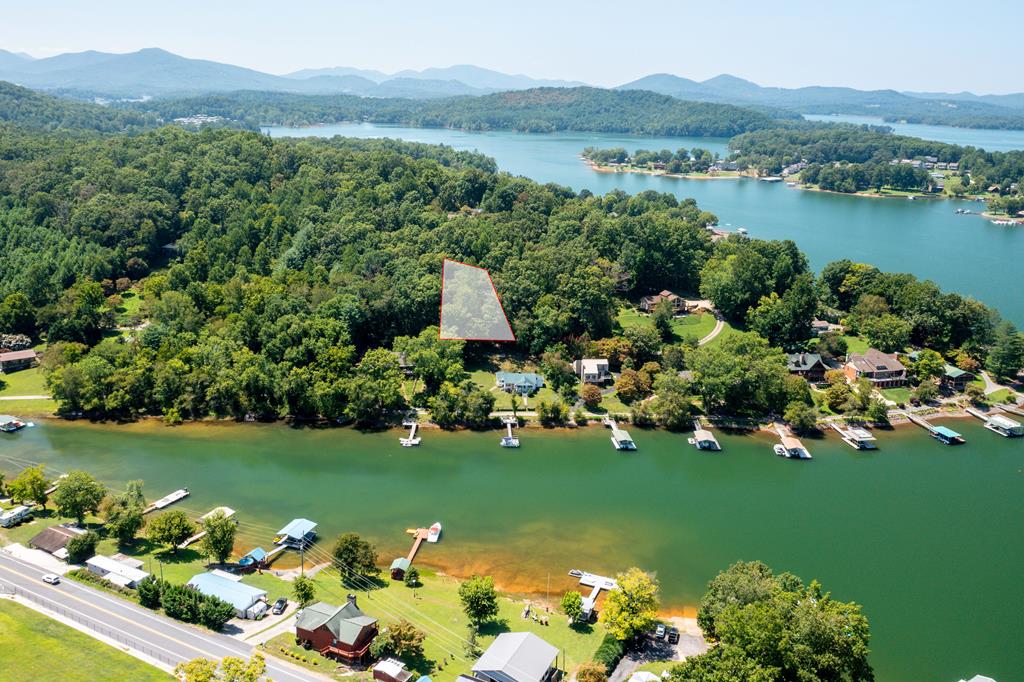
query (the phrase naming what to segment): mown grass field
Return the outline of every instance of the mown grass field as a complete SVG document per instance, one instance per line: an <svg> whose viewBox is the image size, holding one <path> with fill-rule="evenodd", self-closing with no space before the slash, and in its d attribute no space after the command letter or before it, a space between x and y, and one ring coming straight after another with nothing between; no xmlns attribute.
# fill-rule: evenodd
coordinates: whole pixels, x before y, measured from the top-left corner
<svg viewBox="0 0 1024 682"><path fill-rule="evenodd" d="M0 678L14 682L37 680L61 680L65 682L96 682L100 680L121 680L139 682L173 680L172 676L104 643L18 603L3 598L0 606Z"/></svg>

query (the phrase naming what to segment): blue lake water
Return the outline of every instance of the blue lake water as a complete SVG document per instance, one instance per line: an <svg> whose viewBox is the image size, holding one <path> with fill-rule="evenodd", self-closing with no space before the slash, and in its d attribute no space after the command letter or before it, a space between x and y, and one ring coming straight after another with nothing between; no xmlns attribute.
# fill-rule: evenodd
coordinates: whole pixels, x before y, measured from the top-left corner
<svg viewBox="0 0 1024 682"><path fill-rule="evenodd" d="M972 146L982 148L988 151L1006 151L1024 149L1024 131L1019 130L974 129L949 126L886 122L880 117L849 115L817 115L805 114L803 118L813 121L838 122L889 126L897 134L910 136L964 146Z"/></svg>

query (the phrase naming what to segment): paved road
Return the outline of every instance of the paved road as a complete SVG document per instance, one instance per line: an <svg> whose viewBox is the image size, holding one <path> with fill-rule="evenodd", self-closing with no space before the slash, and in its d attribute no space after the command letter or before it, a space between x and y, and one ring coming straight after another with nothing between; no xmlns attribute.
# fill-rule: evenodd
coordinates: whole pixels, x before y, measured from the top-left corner
<svg viewBox="0 0 1024 682"><path fill-rule="evenodd" d="M56 603L80 622L97 624L101 632L113 630L131 647L133 640L158 653L161 658L180 662L199 657L218 659L228 656L249 658L255 650L252 646L220 634L205 632L185 624L179 623L134 604L71 580L63 580L60 585L51 586L40 581L44 571L29 564L0 552L0 581L17 587L38 597ZM303 682L328 679L267 656L267 675L277 682Z"/></svg>

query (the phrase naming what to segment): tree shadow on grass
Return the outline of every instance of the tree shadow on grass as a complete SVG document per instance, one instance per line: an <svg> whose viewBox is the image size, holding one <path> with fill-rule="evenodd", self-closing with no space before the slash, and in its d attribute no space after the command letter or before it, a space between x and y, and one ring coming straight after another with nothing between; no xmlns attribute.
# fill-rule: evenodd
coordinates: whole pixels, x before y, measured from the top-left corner
<svg viewBox="0 0 1024 682"><path fill-rule="evenodd" d="M478 628L478 634L481 636L496 636L502 633L509 632L510 628L508 619L494 619L483 623Z"/></svg>

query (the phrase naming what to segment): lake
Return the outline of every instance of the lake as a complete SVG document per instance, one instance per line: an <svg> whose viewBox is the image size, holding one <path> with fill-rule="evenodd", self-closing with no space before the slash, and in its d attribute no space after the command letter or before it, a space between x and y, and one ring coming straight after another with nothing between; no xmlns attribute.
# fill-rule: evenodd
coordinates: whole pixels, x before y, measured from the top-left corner
<svg viewBox="0 0 1024 682"><path fill-rule="evenodd" d="M1009 130L966 128L949 126L893 122L887 122L881 117L839 114L831 115L804 114L804 118L811 121L836 122L886 126L892 128L896 134L910 136L963 146L971 146L991 151L1007 151L1024 149L1024 130Z"/></svg>
<svg viewBox="0 0 1024 682"><path fill-rule="evenodd" d="M178 507L199 514L219 504L236 508L242 534L238 549L270 544L275 531L296 516L318 521L325 548L337 533L353 530L376 542L383 562L408 551L406 528L444 522L443 542L425 547L416 561L462 576L475 572L493 574L503 588L520 593L545 592L549 575L552 595L573 587L566 571L575 568L609 575L635 564L658 575L666 608L676 611L696 605L710 578L736 560L763 559L776 570L818 579L838 598L862 603L872 624L872 660L880 680L955 680L981 672L1003 681L1017 679L1024 666L1020 635L1024 555L1024 439L1007 440L983 429L977 420L951 423L968 441L961 447L942 447L916 426L879 432L880 451L859 454L835 438L807 441L815 460L804 462L775 458L768 436L720 434L723 453L700 453L687 444L685 435L633 429L640 450L626 454L612 450L607 429L521 430L522 448L512 451L498 447L499 433L425 431L420 448L400 448L397 432L366 434L347 429L299 430L280 425L199 424L170 428L153 421L119 427L45 420L38 426L1 438L0 469L11 473L32 460L44 462L56 471L84 468L114 487L140 477L151 500L186 485L193 495Z"/></svg>
<svg viewBox="0 0 1024 682"><path fill-rule="evenodd" d="M552 182L601 194L617 189L632 193L653 190L694 198L702 208L716 213L723 225L748 228L751 237L795 240L817 270L830 261L845 258L872 264L886 271L909 272L934 281L946 290L969 295L997 308L1005 317L1024 327L1024 298L1017 269L1024 252L1024 227L997 226L975 215L955 215L956 208L983 211L984 203L948 200L875 199L801 190L747 179L692 180L632 173L595 173L578 156L586 146L664 149L703 147L722 153L727 141L720 138L672 138L583 133L526 134L506 131L475 132L351 123L305 128L265 127L270 136L343 136L365 138L391 137L478 151L496 159L500 169L542 182Z"/></svg>

